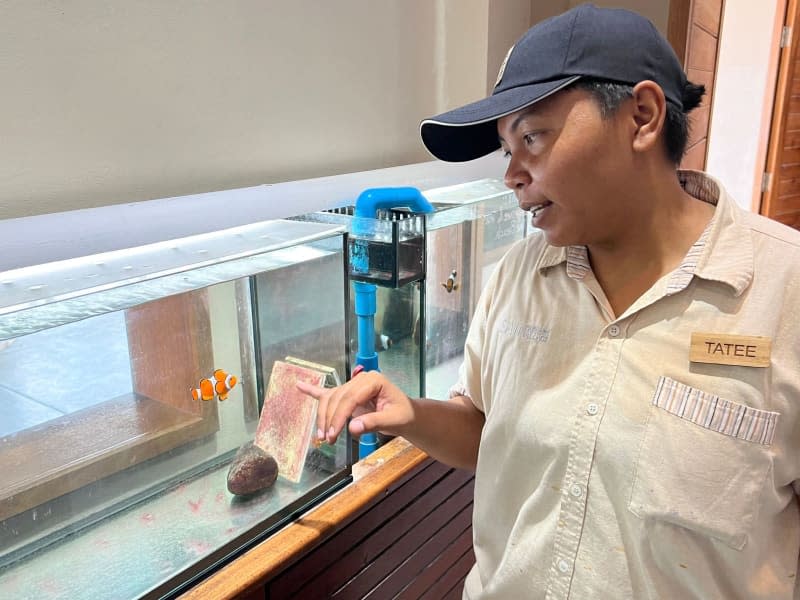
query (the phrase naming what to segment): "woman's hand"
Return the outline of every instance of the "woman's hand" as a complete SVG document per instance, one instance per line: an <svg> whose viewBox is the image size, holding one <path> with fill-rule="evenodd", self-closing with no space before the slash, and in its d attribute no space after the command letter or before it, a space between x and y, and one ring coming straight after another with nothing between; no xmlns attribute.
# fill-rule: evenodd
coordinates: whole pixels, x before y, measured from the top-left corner
<svg viewBox="0 0 800 600"><path fill-rule="evenodd" d="M333 445L350 415L354 418L350 421L349 430L352 435L357 437L365 433L379 432L394 436L403 435L405 430L414 420L415 412L413 402L406 394L377 371L361 373L346 383L336 388L322 388L302 382L297 382L297 389L317 399L319 403L317 413L317 439Z"/></svg>

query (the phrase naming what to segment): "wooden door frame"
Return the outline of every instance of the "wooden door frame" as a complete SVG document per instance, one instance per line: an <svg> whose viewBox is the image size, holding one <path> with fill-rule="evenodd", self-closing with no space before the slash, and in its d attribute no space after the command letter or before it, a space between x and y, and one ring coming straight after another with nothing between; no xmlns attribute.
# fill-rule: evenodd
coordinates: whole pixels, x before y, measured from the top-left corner
<svg viewBox="0 0 800 600"><path fill-rule="evenodd" d="M763 215L769 215L778 191L778 161L783 144L791 90L791 79L792 53L798 44L797 20L800 0L787 0L783 23L791 27L792 31L789 44L780 49L780 54L768 140L764 173L765 178L769 173L769 180L762 183L758 212Z"/></svg>
<svg viewBox="0 0 800 600"><path fill-rule="evenodd" d="M676 54L683 64L686 55L686 51L688 40L688 26L691 10L692 0L669 0L669 7L667 33L667 38Z"/></svg>
<svg viewBox="0 0 800 600"><path fill-rule="evenodd" d="M698 107L689 115L690 125L690 133L686 150L680 164L680 168L687 168L705 170L707 163L710 127L719 65L719 55L725 7L725 0L711 0L704 2L697 0L670 0L667 27L667 39L675 52L691 82L705 85L706 93ZM718 4L719 11L715 5L713 11L709 11L710 6ZM712 39L714 43L713 48L709 43Z"/></svg>

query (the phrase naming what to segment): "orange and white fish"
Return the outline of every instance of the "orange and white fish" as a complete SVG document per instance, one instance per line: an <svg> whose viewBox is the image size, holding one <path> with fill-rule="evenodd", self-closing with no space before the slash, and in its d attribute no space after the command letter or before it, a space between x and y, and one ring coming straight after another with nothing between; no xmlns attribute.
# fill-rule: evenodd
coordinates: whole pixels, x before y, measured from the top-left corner
<svg viewBox="0 0 800 600"><path fill-rule="evenodd" d="M201 379L199 383L199 387L192 390L192 398L197 401L201 400L206 401L214 400L215 394L221 401L227 399L229 393L235 386L238 381L237 377L227 373L221 369L216 369L211 377Z"/></svg>
<svg viewBox="0 0 800 600"><path fill-rule="evenodd" d="M218 369L213 372L214 384L214 389L220 400L227 400L228 394L235 386L238 380L236 376L226 373L223 369Z"/></svg>
<svg viewBox="0 0 800 600"><path fill-rule="evenodd" d="M213 400L215 391L214 388L214 384L209 378L204 378L200 380L199 387L192 390L192 396L194 400L199 401L199 400L208 401Z"/></svg>

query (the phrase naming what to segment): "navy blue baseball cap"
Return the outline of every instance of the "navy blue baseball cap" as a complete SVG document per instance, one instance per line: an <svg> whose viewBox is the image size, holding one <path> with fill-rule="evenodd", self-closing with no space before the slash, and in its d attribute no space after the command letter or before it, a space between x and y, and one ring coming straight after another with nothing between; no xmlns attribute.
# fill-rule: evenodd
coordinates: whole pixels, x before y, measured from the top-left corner
<svg viewBox="0 0 800 600"><path fill-rule="evenodd" d="M468 161L485 155L500 147L496 126L497 119L529 106L559 91L583 77L595 78L633 85L645 80L652 80L662 88L668 102L683 108L682 98L687 79L680 62L671 46L648 19L628 10L598 8L590 4L583 4L564 13L536 24L511 48L501 66L493 93L487 98L425 120L421 124L421 137L428 151L439 159L454 162Z"/></svg>

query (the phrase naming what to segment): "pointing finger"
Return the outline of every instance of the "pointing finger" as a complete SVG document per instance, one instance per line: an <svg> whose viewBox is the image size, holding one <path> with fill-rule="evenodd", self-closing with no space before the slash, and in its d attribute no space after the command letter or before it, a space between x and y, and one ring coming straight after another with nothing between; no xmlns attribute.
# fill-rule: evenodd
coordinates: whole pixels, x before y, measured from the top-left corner
<svg viewBox="0 0 800 600"><path fill-rule="evenodd" d="M297 381L296 384L297 389L319 400L321 395L325 393L326 389L303 381Z"/></svg>
<svg viewBox="0 0 800 600"><path fill-rule="evenodd" d="M315 398L318 402L316 419L317 423L315 438L320 441L325 440L325 425L328 401L331 394L330 390L301 381L295 383L298 390Z"/></svg>

